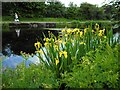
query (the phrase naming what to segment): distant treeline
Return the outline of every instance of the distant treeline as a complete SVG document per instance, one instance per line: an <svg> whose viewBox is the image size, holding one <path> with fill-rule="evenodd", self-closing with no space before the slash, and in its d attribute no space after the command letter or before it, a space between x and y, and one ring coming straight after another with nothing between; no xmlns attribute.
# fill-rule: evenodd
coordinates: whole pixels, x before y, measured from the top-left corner
<svg viewBox="0 0 120 90"><path fill-rule="evenodd" d="M14 16L14 13L17 12L19 16L19 17L34 18L32 17L43 18L50 17L59 18L57 17L70 19L83 20L108 20L113 19L111 18L115 15L114 14L117 10L114 4L115 3L110 4L106 4L100 7L96 6L98 5L94 5L87 3L83 3L78 7L77 5L72 3L72 2L69 3L69 7L65 7L65 5L58 1L56 2L47 2L47 4L44 3L46 2L2 2L2 12L3 16ZM117 21L119 16L115 16Z"/></svg>

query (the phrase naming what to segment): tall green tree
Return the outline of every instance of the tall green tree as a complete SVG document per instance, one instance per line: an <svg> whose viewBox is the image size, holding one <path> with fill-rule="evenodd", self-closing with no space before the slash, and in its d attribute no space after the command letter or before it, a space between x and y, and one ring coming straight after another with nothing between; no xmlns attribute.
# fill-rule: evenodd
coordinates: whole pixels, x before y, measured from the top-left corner
<svg viewBox="0 0 120 90"><path fill-rule="evenodd" d="M118 21L114 23L114 27L112 28L119 30L120 28L120 1L118 0L112 0L114 1L110 2L110 5L111 3L114 8L114 10L112 14L112 20L116 21Z"/></svg>
<svg viewBox="0 0 120 90"><path fill-rule="evenodd" d="M60 17L64 17L65 12L65 8L64 4L60 3L62 2L56 1L58 2L48 2L47 6L46 7L46 16L49 17L54 17L55 18Z"/></svg>
<svg viewBox="0 0 120 90"><path fill-rule="evenodd" d="M80 12L78 12L80 19L85 20L90 20L95 19L99 16L95 15L99 13L99 8L95 5L90 4L85 2L86 3L82 3L80 6L79 10L78 11ZM97 16L97 17L96 18L96 16Z"/></svg>
<svg viewBox="0 0 120 90"><path fill-rule="evenodd" d="M66 16L65 17L69 19L77 19L78 17L78 8L76 4L73 4L73 2L70 2L69 5L69 7L66 7Z"/></svg>

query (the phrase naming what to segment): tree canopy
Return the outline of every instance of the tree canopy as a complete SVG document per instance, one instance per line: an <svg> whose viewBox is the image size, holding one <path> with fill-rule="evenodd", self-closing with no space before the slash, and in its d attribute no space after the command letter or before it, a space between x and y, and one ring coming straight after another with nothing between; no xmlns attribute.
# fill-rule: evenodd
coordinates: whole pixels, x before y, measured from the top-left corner
<svg viewBox="0 0 120 90"><path fill-rule="evenodd" d="M61 17L70 19L87 20L109 20L113 18L115 19L113 20L118 20L120 15L119 14L119 2L120 1L116 0L112 2L109 3L111 4L106 4L100 7L99 7L96 5L95 5L88 3L85 2L83 3L79 6L78 6L75 4L71 2L69 3L69 7L64 7L66 6L59 1L55 2L54 0L54 2L48 1L47 4L44 2L2 2L2 12L3 16L13 16L16 11L20 17L32 18L35 17L43 18L50 17L58 18L58 17L62 18Z"/></svg>

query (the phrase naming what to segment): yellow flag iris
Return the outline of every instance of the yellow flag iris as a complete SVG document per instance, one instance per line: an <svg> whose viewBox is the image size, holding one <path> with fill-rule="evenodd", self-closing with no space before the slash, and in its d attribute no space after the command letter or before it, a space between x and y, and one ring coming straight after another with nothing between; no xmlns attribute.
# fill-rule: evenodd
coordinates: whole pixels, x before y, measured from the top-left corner
<svg viewBox="0 0 120 90"><path fill-rule="evenodd" d="M38 49L43 45L41 43L37 41L38 42L34 44L34 45L36 49L36 50L40 50Z"/></svg>

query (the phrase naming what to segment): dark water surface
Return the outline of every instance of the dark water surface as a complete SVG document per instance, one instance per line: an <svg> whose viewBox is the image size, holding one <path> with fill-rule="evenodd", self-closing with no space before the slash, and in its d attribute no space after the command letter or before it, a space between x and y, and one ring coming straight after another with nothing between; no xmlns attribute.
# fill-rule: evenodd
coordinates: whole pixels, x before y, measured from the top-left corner
<svg viewBox="0 0 120 90"><path fill-rule="evenodd" d="M49 31L56 35L56 36L58 35L58 31L54 30L50 30L52 31L45 29L40 29L42 28L37 29L33 28L26 30L28 29L20 28L15 29L11 28L9 32L2 32L2 53L5 55L9 54L7 53L11 53L18 54L19 55L21 50L22 51L29 53L34 53L35 51L34 43L38 41L36 40L43 42L43 38L44 38L43 34L44 32L45 36L48 36L48 31ZM7 48L8 50L6 53Z"/></svg>

